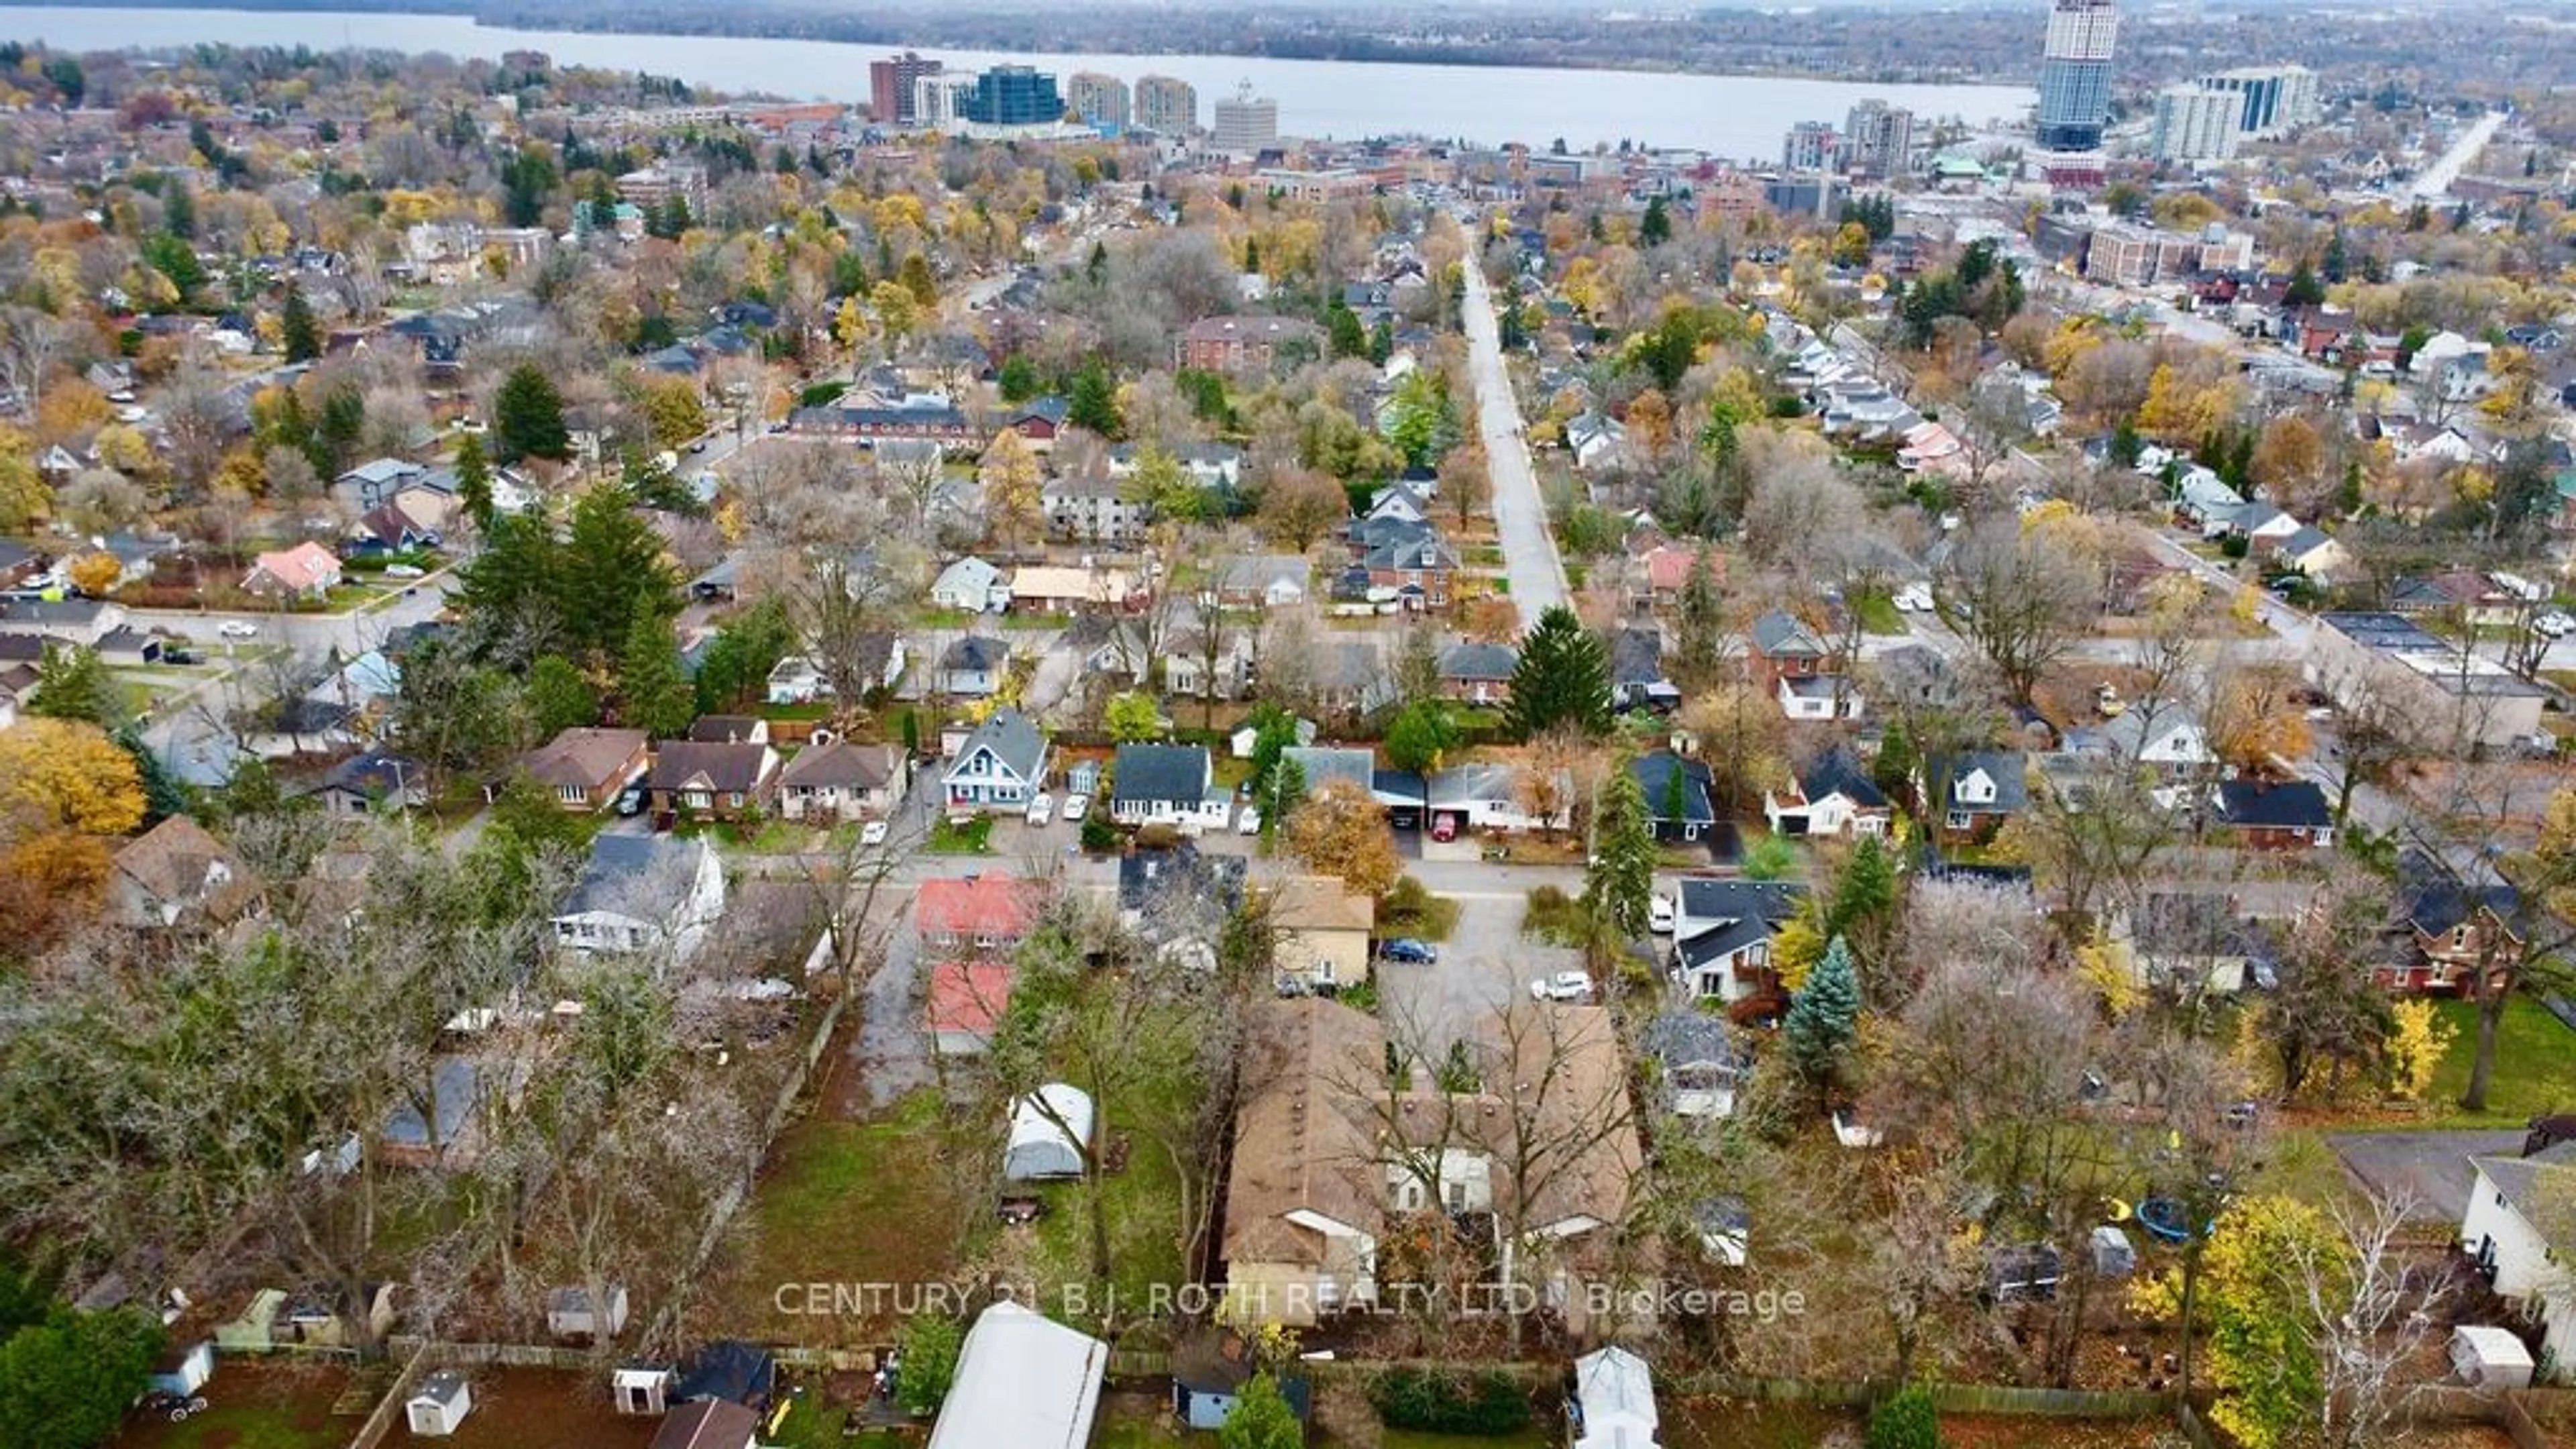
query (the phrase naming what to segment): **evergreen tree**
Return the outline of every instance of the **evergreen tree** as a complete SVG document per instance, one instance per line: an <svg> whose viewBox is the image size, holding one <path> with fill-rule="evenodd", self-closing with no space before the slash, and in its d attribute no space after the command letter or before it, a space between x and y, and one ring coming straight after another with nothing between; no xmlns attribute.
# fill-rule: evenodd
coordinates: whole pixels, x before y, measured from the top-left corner
<svg viewBox="0 0 2576 1449"><path fill-rule="evenodd" d="M2296 265L2283 293L2283 304L2288 307L2313 307L2322 304L2325 299L2324 286L2313 266L2303 257Z"/></svg>
<svg viewBox="0 0 2576 1449"><path fill-rule="evenodd" d="M134 721L129 720L111 732L111 739L133 759L146 802L146 823L155 823L170 816L189 813L192 803L192 792L151 747Z"/></svg>
<svg viewBox="0 0 2576 1449"><path fill-rule="evenodd" d="M1300 1449L1304 1442L1304 1430L1294 1410L1269 1373L1258 1373L1244 1383L1231 1410L1217 1433L1217 1449Z"/></svg>
<svg viewBox="0 0 2576 1449"><path fill-rule="evenodd" d="M1037 395L1041 383L1036 368L1024 354L1014 354L1001 365L997 377L997 381L1003 401L1014 404L1024 403Z"/></svg>
<svg viewBox="0 0 2576 1449"><path fill-rule="evenodd" d="M539 656L530 670L525 699L528 714L539 736L550 738L566 729L596 725L600 712L596 691L573 663L556 653Z"/></svg>
<svg viewBox="0 0 2576 1449"><path fill-rule="evenodd" d="M1709 683L1717 672L1723 632L1722 604L1717 591L1714 558L1704 546L1694 560L1680 593L1677 626L1677 676L1693 686Z"/></svg>
<svg viewBox="0 0 2576 1449"><path fill-rule="evenodd" d="M1860 1004L1858 982L1848 946L1840 936L1835 936L1795 997L1783 1025L1784 1042L1791 1064L1810 1087L1821 1091L1831 1084L1856 1033Z"/></svg>
<svg viewBox="0 0 2576 1449"><path fill-rule="evenodd" d="M1399 770L1420 772L1438 769L1444 756L1459 745L1459 736L1446 701L1428 697L1406 705L1387 728L1386 745L1389 761Z"/></svg>
<svg viewBox="0 0 2576 1449"><path fill-rule="evenodd" d="M664 617L639 614L625 640L619 667L620 723L644 731L657 740L684 736L696 714L694 689L683 670L672 630Z"/></svg>
<svg viewBox="0 0 2576 1449"><path fill-rule="evenodd" d="M536 517L498 517L487 531L481 552L461 570L454 596L462 613L486 638L547 637L560 624L560 602L556 592L563 552L546 524Z"/></svg>
<svg viewBox="0 0 2576 1449"><path fill-rule="evenodd" d="M322 339L316 319L300 285L290 283L282 303L281 339L286 361L292 364L312 361L321 355Z"/></svg>
<svg viewBox="0 0 2576 1449"><path fill-rule="evenodd" d="M1642 786L1627 761L1622 760L1604 782L1594 822L1594 854L1587 871L1584 899L1590 915L1614 945L1636 939L1647 931L1658 855ZM1677 766L1672 778L1681 778Z"/></svg>
<svg viewBox="0 0 2576 1449"><path fill-rule="evenodd" d="M317 472L326 479L336 477L356 462L355 453L364 439L366 416L364 396L355 384L345 382L333 388L324 398L316 434L323 456L317 463Z"/></svg>
<svg viewBox="0 0 2576 1449"><path fill-rule="evenodd" d="M569 434L564 419L561 395L545 371L533 363L522 363L508 375L495 397L492 433L498 444L498 461L508 464L529 456L559 460L570 456Z"/></svg>
<svg viewBox="0 0 2576 1449"><path fill-rule="evenodd" d="M479 530L488 535L492 529L496 514L492 491L493 475L480 435L468 434L460 446L456 459L455 472L458 482L458 498L463 510Z"/></svg>
<svg viewBox="0 0 2576 1449"><path fill-rule="evenodd" d="M31 716L87 722L112 731L126 722L125 708L118 687L97 652L84 646L47 643L43 648L28 712Z"/></svg>
<svg viewBox="0 0 2576 1449"><path fill-rule="evenodd" d="M1105 367L1095 359L1084 366L1075 376L1068 400L1067 422L1105 437L1116 437L1122 426L1114 385Z"/></svg>
<svg viewBox="0 0 2576 1449"><path fill-rule="evenodd" d="M1639 235L1641 243L1648 247L1659 246L1670 240L1672 229L1664 197L1658 195L1651 198L1641 221Z"/></svg>
<svg viewBox="0 0 2576 1449"><path fill-rule="evenodd" d="M1327 325L1330 357L1335 360L1364 357L1368 346L1365 328L1355 313L1337 299L1327 311Z"/></svg>
<svg viewBox="0 0 2576 1449"><path fill-rule="evenodd" d="M1612 709L1610 667L1606 645L1582 627L1570 608L1558 605L1550 607L1524 641L1514 672L1507 721L1515 733L1527 739L1563 724L1597 737L1609 729Z"/></svg>
<svg viewBox="0 0 2576 1449"><path fill-rule="evenodd" d="M606 485L595 487L576 504L561 557L555 594L566 635L576 644L605 654L619 650L643 620L664 630L678 608L678 583L664 560L661 540L631 505L632 497L622 486Z"/></svg>
<svg viewBox="0 0 2576 1449"><path fill-rule="evenodd" d="M196 206L192 191L183 183L172 179L164 186L162 196L164 219L164 230L173 237L192 242L196 236Z"/></svg>
<svg viewBox="0 0 2576 1449"><path fill-rule="evenodd" d="M1897 904L1897 885L1893 864L1877 837L1864 835L1855 846L1837 882L1832 901L1824 916L1828 935L1859 941L1863 957L1872 965L1881 964Z"/></svg>

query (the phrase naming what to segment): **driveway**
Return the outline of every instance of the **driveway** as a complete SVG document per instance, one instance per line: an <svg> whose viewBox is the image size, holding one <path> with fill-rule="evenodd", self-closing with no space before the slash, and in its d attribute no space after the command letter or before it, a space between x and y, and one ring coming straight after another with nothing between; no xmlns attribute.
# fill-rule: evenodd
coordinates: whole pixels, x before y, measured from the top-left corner
<svg viewBox="0 0 2576 1449"><path fill-rule="evenodd" d="M1426 965L1380 962L1375 968L1382 1014L1392 1035L1434 1058L1446 1052L1448 1043L1481 1035L1487 1018L1527 992L1531 979L1581 967L1579 952L1526 939L1520 932L1526 905L1525 889L1504 889L1505 870L1485 871L1489 879L1470 888L1434 890L1460 903L1461 911L1448 941L1438 946L1439 961Z"/></svg>
<svg viewBox="0 0 2576 1449"><path fill-rule="evenodd" d="M2521 1130L2351 1133L2329 1136L2326 1140L2352 1173L2372 1194L2383 1199L2405 1197L2413 1200L2410 1216L2421 1221L2460 1222L2467 1206L2473 1176L2466 1159L2474 1155L2518 1155L2525 1135Z"/></svg>
<svg viewBox="0 0 2576 1449"><path fill-rule="evenodd" d="M1521 426L1521 417L1505 364L1489 284L1473 261L1463 269L1466 293L1463 320L1470 349L1470 370L1477 397L1480 432L1487 452L1494 514L1512 597L1518 607L1524 628L1533 628L1546 608L1567 603L1569 590Z"/></svg>

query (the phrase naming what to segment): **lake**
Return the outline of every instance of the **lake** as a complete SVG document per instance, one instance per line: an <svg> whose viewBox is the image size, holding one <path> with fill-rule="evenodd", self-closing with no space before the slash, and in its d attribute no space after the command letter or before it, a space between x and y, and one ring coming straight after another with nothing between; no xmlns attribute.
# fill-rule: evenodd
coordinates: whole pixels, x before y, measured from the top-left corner
<svg viewBox="0 0 2576 1449"><path fill-rule="evenodd" d="M1175 76L1198 88L1202 125L1214 100L1245 82L1278 102L1281 132L1302 137L1349 139L1404 132L1488 144L1517 140L1541 146L1560 138L1577 149L1621 141L1700 149L1719 156L1776 163L1785 129L1800 119L1841 123L1853 102L1875 96L1909 108L1922 120L1955 118L1976 129L2025 118L2036 100L2030 88L1968 85L1873 85L1830 81L1641 72L1347 63L1250 57L1012 54L925 50L956 68L978 69L1002 61L1032 64L1063 77L1086 68L1132 81L1149 72ZM543 50L558 62L676 76L695 86L854 102L867 98L867 66L884 48L784 39L737 39L537 31L483 27L465 16L48 7L0 8L0 36L78 51L216 43L370 49L488 58L513 49Z"/></svg>

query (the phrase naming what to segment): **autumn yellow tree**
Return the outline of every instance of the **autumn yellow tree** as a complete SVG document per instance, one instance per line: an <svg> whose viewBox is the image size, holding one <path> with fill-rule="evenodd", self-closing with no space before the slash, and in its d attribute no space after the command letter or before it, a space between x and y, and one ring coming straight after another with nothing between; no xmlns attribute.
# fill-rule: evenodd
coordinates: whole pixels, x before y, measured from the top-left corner
<svg viewBox="0 0 2576 1449"><path fill-rule="evenodd" d="M2273 418L2263 427L2250 464L2255 482L2276 494L2315 479L2324 465L2323 441L2314 425L2302 414L2290 413Z"/></svg>
<svg viewBox="0 0 2576 1449"><path fill-rule="evenodd" d="M1377 898L1392 888L1401 873L1401 864L1383 810L1369 794L1349 781L1337 780L1325 784L1297 803L1285 822L1285 849L1290 856L1317 873L1338 877L1353 890Z"/></svg>
<svg viewBox="0 0 2576 1449"><path fill-rule="evenodd" d="M1014 429L1001 429L982 457L980 469L986 515L992 532L1008 552L1015 552L1042 527L1042 467L1024 437Z"/></svg>
<svg viewBox="0 0 2576 1449"><path fill-rule="evenodd" d="M126 834L142 822L147 804L134 758L92 724L39 717L24 720L0 733L0 828L23 838L56 831L105 836Z"/></svg>
<svg viewBox="0 0 2576 1449"><path fill-rule="evenodd" d="M2232 672L2215 693L2208 734L2213 748L2225 762L2247 772L2263 773L2276 769L2275 761L2297 761L2310 753L2312 736L2289 679L2276 670L2241 670Z"/></svg>
<svg viewBox="0 0 2576 1449"><path fill-rule="evenodd" d="M102 551L85 552L72 560L67 569L71 582L85 595L100 597L112 592L121 577L122 567L115 555Z"/></svg>

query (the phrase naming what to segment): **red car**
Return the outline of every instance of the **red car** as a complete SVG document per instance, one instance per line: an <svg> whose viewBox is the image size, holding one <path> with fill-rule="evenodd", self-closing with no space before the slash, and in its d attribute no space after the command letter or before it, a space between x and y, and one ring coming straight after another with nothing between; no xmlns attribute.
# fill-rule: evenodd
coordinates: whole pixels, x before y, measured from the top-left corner
<svg viewBox="0 0 2576 1449"><path fill-rule="evenodd" d="M1434 817L1431 833L1431 838L1436 841L1445 843L1454 840L1458 833L1458 817L1453 814L1439 814Z"/></svg>

